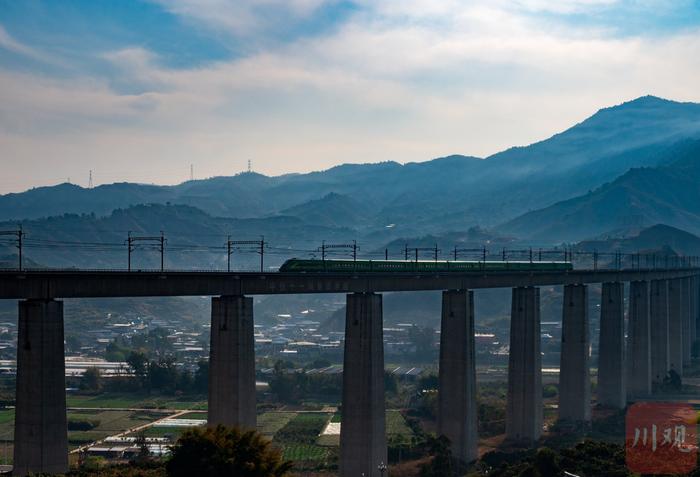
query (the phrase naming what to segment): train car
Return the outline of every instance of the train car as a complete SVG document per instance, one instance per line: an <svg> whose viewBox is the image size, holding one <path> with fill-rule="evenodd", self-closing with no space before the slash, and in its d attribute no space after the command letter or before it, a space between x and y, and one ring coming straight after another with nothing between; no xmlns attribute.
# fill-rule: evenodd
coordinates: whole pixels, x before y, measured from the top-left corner
<svg viewBox="0 0 700 477"><path fill-rule="evenodd" d="M559 271L573 270L571 262L553 261L460 261L432 261L428 260L416 261L374 260L333 260L299 259L294 258L286 261L280 268L280 272L394 272L447 272L480 271Z"/></svg>

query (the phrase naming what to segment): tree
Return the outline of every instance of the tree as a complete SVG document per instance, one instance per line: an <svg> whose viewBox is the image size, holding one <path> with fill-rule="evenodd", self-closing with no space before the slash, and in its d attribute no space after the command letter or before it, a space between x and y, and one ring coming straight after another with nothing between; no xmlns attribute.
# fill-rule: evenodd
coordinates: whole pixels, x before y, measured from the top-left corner
<svg viewBox="0 0 700 477"><path fill-rule="evenodd" d="M96 392L100 391L102 387L102 383L101 374L99 369L95 367L88 367L85 371L81 377L79 385L80 389L85 391Z"/></svg>
<svg viewBox="0 0 700 477"><path fill-rule="evenodd" d="M421 327L415 325L409 328L408 338L415 348L415 358L421 361L425 361L434 359L434 355L436 350L435 345L435 332L433 328L427 327Z"/></svg>
<svg viewBox="0 0 700 477"><path fill-rule="evenodd" d="M443 435L438 437L429 439L430 453L433 457L429 463L421 466L420 477L449 477L455 474L452 466L453 460L449 439Z"/></svg>
<svg viewBox="0 0 700 477"><path fill-rule="evenodd" d="M195 475L210 477L282 477L287 475L292 466L291 462L283 460L280 452L272 447L270 442L255 430L243 431L237 428L227 428L222 425L215 428L194 428L186 431L180 438L172 450L172 457L165 466L168 477L187 477Z"/></svg>
<svg viewBox="0 0 700 477"><path fill-rule="evenodd" d="M139 448L139 453L137 457L137 462L142 463L149 461L150 457L150 451L146 437L144 431L140 431L136 436L134 444Z"/></svg>
<svg viewBox="0 0 700 477"><path fill-rule="evenodd" d="M127 363L136 377L144 382L147 375L148 369L148 361L147 357L144 353L140 352L133 351L127 356L126 361Z"/></svg>
<svg viewBox="0 0 700 477"><path fill-rule="evenodd" d="M208 392L209 360L200 360L197 364L197 369L195 372L194 382L193 385L196 392L204 393Z"/></svg>
<svg viewBox="0 0 700 477"><path fill-rule="evenodd" d="M130 353L130 349L125 346L121 343L121 339L116 338L109 343L106 348L105 355L105 359L109 361L124 361Z"/></svg>
<svg viewBox="0 0 700 477"><path fill-rule="evenodd" d="M160 358L156 361L151 361L148 365L148 380L151 387L155 389L166 390L175 390L178 380L178 371L175 365L175 357L169 356Z"/></svg>
<svg viewBox="0 0 700 477"><path fill-rule="evenodd" d="M82 341L76 336L71 334L71 335L66 336L66 347L67 351L71 352L76 353L80 352L82 345ZM7 339L0 335L0 339Z"/></svg>
<svg viewBox="0 0 700 477"><path fill-rule="evenodd" d="M559 456L551 449L545 447L538 450L534 460L534 466L540 476L552 476L561 474L561 470L559 466Z"/></svg>
<svg viewBox="0 0 700 477"><path fill-rule="evenodd" d="M156 328L148 332L147 341L148 347L150 351L158 355L163 355L173 351L173 347L172 342L168 339L169 331L163 328Z"/></svg>

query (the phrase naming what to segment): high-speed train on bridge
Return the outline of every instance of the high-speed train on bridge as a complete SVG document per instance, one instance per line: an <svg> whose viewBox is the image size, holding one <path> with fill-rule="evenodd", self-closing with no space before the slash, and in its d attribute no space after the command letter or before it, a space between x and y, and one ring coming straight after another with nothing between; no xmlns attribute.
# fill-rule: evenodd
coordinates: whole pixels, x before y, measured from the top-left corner
<svg viewBox="0 0 700 477"><path fill-rule="evenodd" d="M409 272L452 272L475 271L561 271L574 270L571 262L557 261L442 261L426 260L412 261L390 260L336 260L300 259L294 258L286 261L280 268L280 272Z"/></svg>

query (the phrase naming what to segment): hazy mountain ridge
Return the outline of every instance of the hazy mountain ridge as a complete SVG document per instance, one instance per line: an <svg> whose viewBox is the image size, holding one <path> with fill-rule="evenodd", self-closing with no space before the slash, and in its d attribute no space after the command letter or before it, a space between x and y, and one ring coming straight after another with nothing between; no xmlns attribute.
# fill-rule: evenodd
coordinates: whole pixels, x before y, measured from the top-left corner
<svg viewBox="0 0 700 477"><path fill-rule="evenodd" d="M224 269L226 265L226 236L231 235L234 240L259 240L262 234L272 248L268 249L266 263L274 267L296 253L295 248L315 249L320 243L320 237L330 240L344 240L356 232L342 227L327 227L307 223L298 218L289 216L277 216L265 218L239 219L215 217L191 206L151 204L119 209L102 218L91 214L70 214L42 219L21 221L25 232L25 258L50 267L125 268L127 261L126 237L129 232L136 236L158 236L162 230L166 237L166 268ZM133 254L134 268L157 268L160 264L159 253L150 246L143 246ZM251 250L242 251L234 250L233 261L235 268L254 268L258 266L259 257ZM0 243L0 255L11 255L16 251L8 242L4 247ZM0 222L0 229L10 229L16 225L12 222ZM292 250L279 250L284 246ZM74 246L81 242L84 246Z"/></svg>
<svg viewBox="0 0 700 477"><path fill-rule="evenodd" d="M620 237L583 241L576 245L576 249L587 251L633 253L663 249L670 254L693 256L700 256L700 237L680 229L663 224L658 224L641 230L636 234L625 237Z"/></svg>
<svg viewBox="0 0 700 477"><path fill-rule="evenodd" d="M94 213L100 216L109 214L112 210L142 203L183 204L199 208L213 216L246 218L267 217L299 208L295 214L312 207L315 214L327 222L337 204L322 199L330 194L338 194L357 204L360 219L370 226L377 227L393 224L404 235L439 233L475 225L493 226L525 213L583 193L617 177L632 167L659 165L659 152L681 139L700 137L700 104L680 103L652 97L642 98L601 110L582 122L548 139L523 147L512 148L484 159L455 155L419 163L401 164L389 161L375 164L344 164L324 171L269 177L254 173L192 181L174 186L159 186L121 183L86 189L67 184L33 189L23 193L0 196L0 220L30 219L69 213Z"/></svg>
<svg viewBox="0 0 700 477"><path fill-rule="evenodd" d="M700 141L686 141L664 151L658 161L662 166L631 169L620 177L584 195L560 202L546 208L528 213L506 223L496 230L533 240L568 241L594 236L613 230L663 223L694 233L700 233Z"/></svg>

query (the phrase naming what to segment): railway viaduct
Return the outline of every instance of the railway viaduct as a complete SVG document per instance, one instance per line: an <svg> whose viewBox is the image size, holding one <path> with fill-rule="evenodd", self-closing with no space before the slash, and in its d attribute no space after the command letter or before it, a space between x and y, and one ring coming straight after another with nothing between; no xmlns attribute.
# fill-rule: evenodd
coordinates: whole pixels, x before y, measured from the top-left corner
<svg viewBox="0 0 700 477"><path fill-rule="evenodd" d="M690 361L692 344L696 337L699 311L700 268L652 269L600 270L440 273L294 274L274 273L67 271L0 271L0 299L19 299L19 324L14 459L16 476L31 473L61 473L68 470L62 298L165 296L212 296L209 396L209 423L254 427L256 422L252 294L347 293L343 387L340 476L380 476L379 464L387 462L383 381L382 292L429 290L443 290L439 368L439 432L450 438L455 455L468 461L477 457L476 377L474 355L474 289L512 287L506 430L508 438L526 443L539 439L542 428L539 286L564 285L559 419L578 422L591 420L589 348L588 284L602 284L600 351L597 398L601 404L622 409L629 400L650 395L653 381L662 379L670 368L680 373ZM625 283L629 283L628 332L625 338Z"/></svg>

